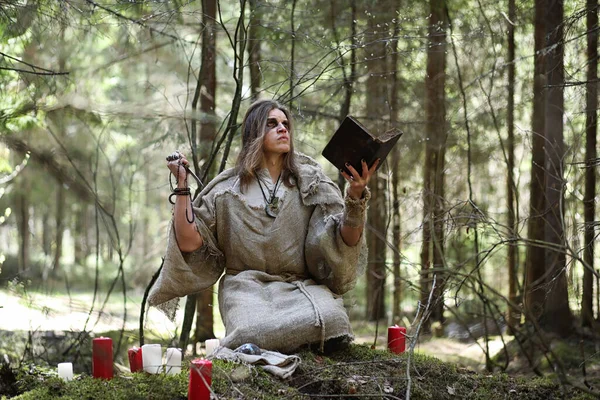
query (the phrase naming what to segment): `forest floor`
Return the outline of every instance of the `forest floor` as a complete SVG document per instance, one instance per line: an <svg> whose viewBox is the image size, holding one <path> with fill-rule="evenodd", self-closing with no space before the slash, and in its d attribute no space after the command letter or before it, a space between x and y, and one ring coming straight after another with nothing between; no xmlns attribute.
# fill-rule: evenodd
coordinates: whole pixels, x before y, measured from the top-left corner
<svg viewBox="0 0 600 400"><path fill-rule="evenodd" d="M97 304L104 299L96 300L96 305L90 314L90 305L94 302L92 293L48 294L32 292L22 293L0 290L0 351L2 347L2 331L47 332L81 331L85 325L87 331L98 333L122 330L132 332L139 330L139 318L142 295L134 293L127 297L127 319L123 322L124 311L122 297L118 294L114 294L114 299L104 305L102 314L98 311L101 307ZM444 338L423 338L416 347L416 352L434 356L443 361L451 362L476 370L483 369L485 358L479 343L471 341L460 341ZM174 323L169 320L157 309L150 308L145 318L145 330L151 331L159 341L168 341L175 333L183 318L181 307ZM387 327L380 323L377 330L373 322L353 321L356 344L366 344L377 349L385 349L387 342ZM489 343L491 356L495 355L502 347L502 342L497 338L492 338ZM224 328L218 316L215 316L215 336L221 338L224 334Z"/></svg>
<svg viewBox="0 0 600 400"><path fill-rule="evenodd" d="M69 295L30 293L25 294L2 290L0 294L0 365L3 358L11 361L11 365L21 364L28 367L14 376L13 395L25 392L19 399L72 398L94 398L185 399L186 374L177 378L133 376L127 373L126 349L139 343L138 324L141 294L134 294L127 299L127 324L123 324L125 313L122 299L107 302L100 314L98 304L89 312L93 299L90 293L73 293ZM365 397L386 398L404 398L407 387L407 354L396 356L385 351L387 328L382 322L378 327L376 336L374 323L354 321L355 344L347 351L324 357L311 353L301 354L303 364L290 380L283 382L261 371L249 370L217 362L213 387L219 399L250 398L319 398L326 397L359 398ZM538 359L546 377L538 377L520 360L511 361L510 376L497 371L491 373L484 371L485 357L481 349L483 342L461 341L445 338L421 337L412 360L412 399L467 398L489 399L502 398L546 399L555 398L591 398L570 386L561 386L556 375L547 364L544 368L542 355ZM120 330L124 331L120 353L115 355L116 366L124 375L103 386L89 379L90 335L79 335L83 327L97 335L103 334L118 339ZM173 323L157 310L150 309L145 326L146 342L168 345L170 340L177 336L182 316ZM78 355L75 373L80 374L77 382L69 386L55 379L55 365L75 342L85 351ZM582 386L579 340L558 343L553 348L565 355L568 378ZM600 362L595 362L597 351L593 345L586 349L588 381L600 387ZM498 337L488 342L491 355L496 355L504 346ZM223 328L216 316L215 335L220 338L223 334ZM143 391L126 392L139 383L149 394L144 398ZM10 382L10 373L3 377L0 367L0 382ZM0 384L0 398L11 393ZM113 393L125 392L116 397L106 397L106 389ZM243 378L231 380L240 373ZM37 366L46 363L46 369Z"/></svg>

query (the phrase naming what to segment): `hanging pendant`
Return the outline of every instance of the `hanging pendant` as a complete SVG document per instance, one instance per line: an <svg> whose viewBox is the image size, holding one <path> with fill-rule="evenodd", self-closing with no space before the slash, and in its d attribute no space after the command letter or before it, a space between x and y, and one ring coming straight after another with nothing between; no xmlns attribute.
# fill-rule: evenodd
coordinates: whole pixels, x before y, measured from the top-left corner
<svg viewBox="0 0 600 400"><path fill-rule="evenodd" d="M268 216L272 218L276 218L278 212L279 204L279 199L278 197L274 197L265 207L265 211Z"/></svg>

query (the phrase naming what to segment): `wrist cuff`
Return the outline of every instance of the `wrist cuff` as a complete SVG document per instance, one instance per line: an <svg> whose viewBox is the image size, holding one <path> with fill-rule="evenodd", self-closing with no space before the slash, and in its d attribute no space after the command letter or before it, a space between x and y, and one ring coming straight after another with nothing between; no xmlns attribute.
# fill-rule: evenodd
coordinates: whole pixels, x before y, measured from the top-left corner
<svg viewBox="0 0 600 400"><path fill-rule="evenodd" d="M366 219L366 214L367 204L371 196L371 194L368 188L364 189L361 199L352 199L346 191L345 204L343 216L343 224L350 227L354 228L358 228L363 227Z"/></svg>

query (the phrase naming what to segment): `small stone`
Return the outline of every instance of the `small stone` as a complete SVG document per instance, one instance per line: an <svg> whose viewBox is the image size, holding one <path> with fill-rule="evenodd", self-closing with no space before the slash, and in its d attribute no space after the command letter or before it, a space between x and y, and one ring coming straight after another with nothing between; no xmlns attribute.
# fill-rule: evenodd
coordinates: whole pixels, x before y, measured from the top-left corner
<svg viewBox="0 0 600 400"><path fill-rule="evenodd" d="M242 382L249 378L251 376L251 372L249 367L245 366L239 366L232 371L231 374L230 379L231 377L232 382Z"/></svg>

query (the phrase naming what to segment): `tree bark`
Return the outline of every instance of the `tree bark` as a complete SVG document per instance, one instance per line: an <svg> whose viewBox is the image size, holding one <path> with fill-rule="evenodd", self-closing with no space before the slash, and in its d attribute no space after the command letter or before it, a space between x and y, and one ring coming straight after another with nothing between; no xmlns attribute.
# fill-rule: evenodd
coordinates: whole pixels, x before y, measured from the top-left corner
<svg viewBox="0 0 600 400"><path fill-rule="evenodd" d="M18 220L19 243L18 266L18 273L25 273L29 267L29 265L30 231L29 233L30 216L29 201L27 195L26 189L29 185L28 181L21 182L22 187L16 197L16 201L18 213L17 222ZM26 178L23 175L21 179Z"/></svg>
<svg viewBox="0 0 600 400"><path fill-rule="evenodd" d="M381 176L375 176L369 185L372 195L369 206L368 219L370 227L367 238L369 253L369 263L367 269L367 319L373 321L381 319L385 314L385 307L386 245L385 240L387 236L386 228L387 216L386 194L385 190L386 182ZM382 28L387 20L387 16L384 12L373 13L368 22L368 31L372 42L367 51L367 62L368 75L366 83L368 88L366 101L367 105L367 115L377 122L372 125L372 131L380 133L386 129L385 119L388 107L387 54L384 38L390 34L387 30ZM391 2L386 2L387 6Z"/></svg>
<svg viewBox="0 0 600 400"><path fill-rule="evenodd" d="M510 232L510 239L516 238L517 227L516 224L516 211L515 194L516 186L514 178L515 158L514 123L515 93L515 75L516 71L515 60L515 29L516 11L515 0L509 0L508 7L508 17L509 21L507 25L508 35L508 83L507 116L507 135L506 150L508 159L506 189L507 187L507 222ZM511 303L516 305L520 303L517 291L518 289L518 248L516 243L509 243L507 248L509 292L508 296ZM514 330L519 325L520 317L519 310L509 305L507 322L510 329Z"/></svg>
<svg viewBox="0 0 600 400"><path fill-rule="evenodd" d="M597 156L597 137L598 90L597 86L598 75L597 71L598 65L598 0L587 0L587 59L588 63L586 91L586 160L595 160ZM594 236L596 184L596 177L595 166L590 163L586 166L585 177L584 210L584 252L583 256L584 262L582 310L582 325L591 327L594 321L593 304Z"/></svg>
<svg viewBox="0 0 600 400"><path fill-rule="evenodd" d="M261 86L261 72L260 68L261 58L261 44L262 46L260 28L262 12L257 0L249 0L250 11L250 15L248 33L248 64L250 76L250 80L251 96L253 101L258 100Z"/></svg>
<svg viewBox="0 0 600 400"><path fill-rule="evenodd" d="M211 146L216 136L215 116L216 100L216 37L217 33L215 28L216 12L216 0L203 0L203 18L205 29L203 36L201 72L199 78L205 86L205 94L200 95L200 107L201 115L206 115L200 126L200 152L202 159L207 160ZM200 292L197 296L196 324L194 337L197 342L216 337L213 331L214 319L213 309L214 297L214 286ZM210 180L215 174L208 174ZM199 171L195 172L199 176Z"/></svg>
<svg viewBox="0 0 600 400"><path fill-rule="evenodd" d="M544 11L547 5L547 0L535 0L534 52L535 50L534 67L533 100L532 129L532 157L530 191L530 210L528 224L528 236L529 242L527 249L525 271L526 279L524 293L524 306L529 316L537 319L542 313L545 295L543 288L545 271L545 255L542 243L545 239L544 234L545 218L544 214L545 206L545 173L544 169L545 157L544 151L545 129L544 111L545 105L545 97L544 88L546 79L545 74L543 49L545 45L545 24Z"/></svg>
<svg viewBox="0 0 600 400"><path fill-rule="evenodd" d="M295 46L296 42L295 33L295 11L297 0L292 0L292 3L290 19L291 44L290 57L290 62L289 85L289 97L288 108L292 111L292 107L294 98L294 94L295 82L294 84L295 76Z"/></svg>
<svg viewBox="0 0 600 400"><path fill-rule="evenodd" d="M421 252L422 278L421 299L422 303L426 304L431 288L431 281L434 274L437 276L435 289L432 297L431 316L433 320L443 322L444 300L443 296L445 276L444 271L444 182L446 125L445 87L446 41L447 23L444 0L430 0L430 13L429 17L426 85L426 148L424 174L424 195L423 242ZM431 327L427 321L422 327L427 331ZM429 271L430 266L434 267L434 271Z"/></svg>
<svg viewBox="0 0 600 400"><path fill-rule="evenodd" d="M392 243L395 251L393 253L393 287L392 310L392 321L399 324L401 317L402 284L400 251L401 247L401 226L399 180L400 149L397 145L392 151ZM399 64L399 40L398 42L400 23L400 18L396 18L393 35L394 40L394 44L391 56L391 62L390 69L392 73L392 82L390 96L390 124L393 128L397 124L399 109L399 78L398 74ZM401 10L401 0L396 0L396 8Z"/></svg>
<svg viewBox="0 0 600 400"><path fill-rule="evenodd" d="M61 186L57 186L56 203L55 230L55 244L53 264L53 269L52 274L56 276L56 275L60 269L60 265L62 254L62 246L64 231L65 205L65 189Z"/></svg>
<svg viewBox="0 0 600 400"><path fill-rule="evenodd" d="M88 223L87 225L88 217L88 206L86 203L80 202L77 206L75 214L74 245L74 258L75 264L85 266L86 259L89 253L88 238Z"/></svg>
<svg viewBox="0 0 600 400"><path fill-rule="evenodd" d="M350 71L347 71L347 63L340 49L338 50L343 78L344 98L337 121L341 124L345 117L349 115L353 96L353 92L356 81L356 67L357 61L356 57L357 39L357 21L356 17L357 9L356 0L350 0L351 16L351 42L350 59L349 63ZM336 1L331 1L331 24L333 33L336 41L336 45L340 48L341 44L336 24L337 12L335 7ZM342 191L346 183L345 179L341 173L338 173L338 185Z"/></svg>
<svg viewBox="0 0 600 400"><path fill-rule="evenodd" d="M552 247L546 247L546 289L547 293L543 317L540 321L541 327L565 337L572 331L572 315L569 307L566 271L566 252L565 247L566 241L564 225L564 190L566 183L564 176L564 165L565 147L563 133L564 95L564 56L563 33L563 0L550 0L546 12L546 30L547 46L546 72L547 80L545 116L546 124L545 164L547 173L545 190L547 205L546 223L545 232L546 240Z"/></svg>

